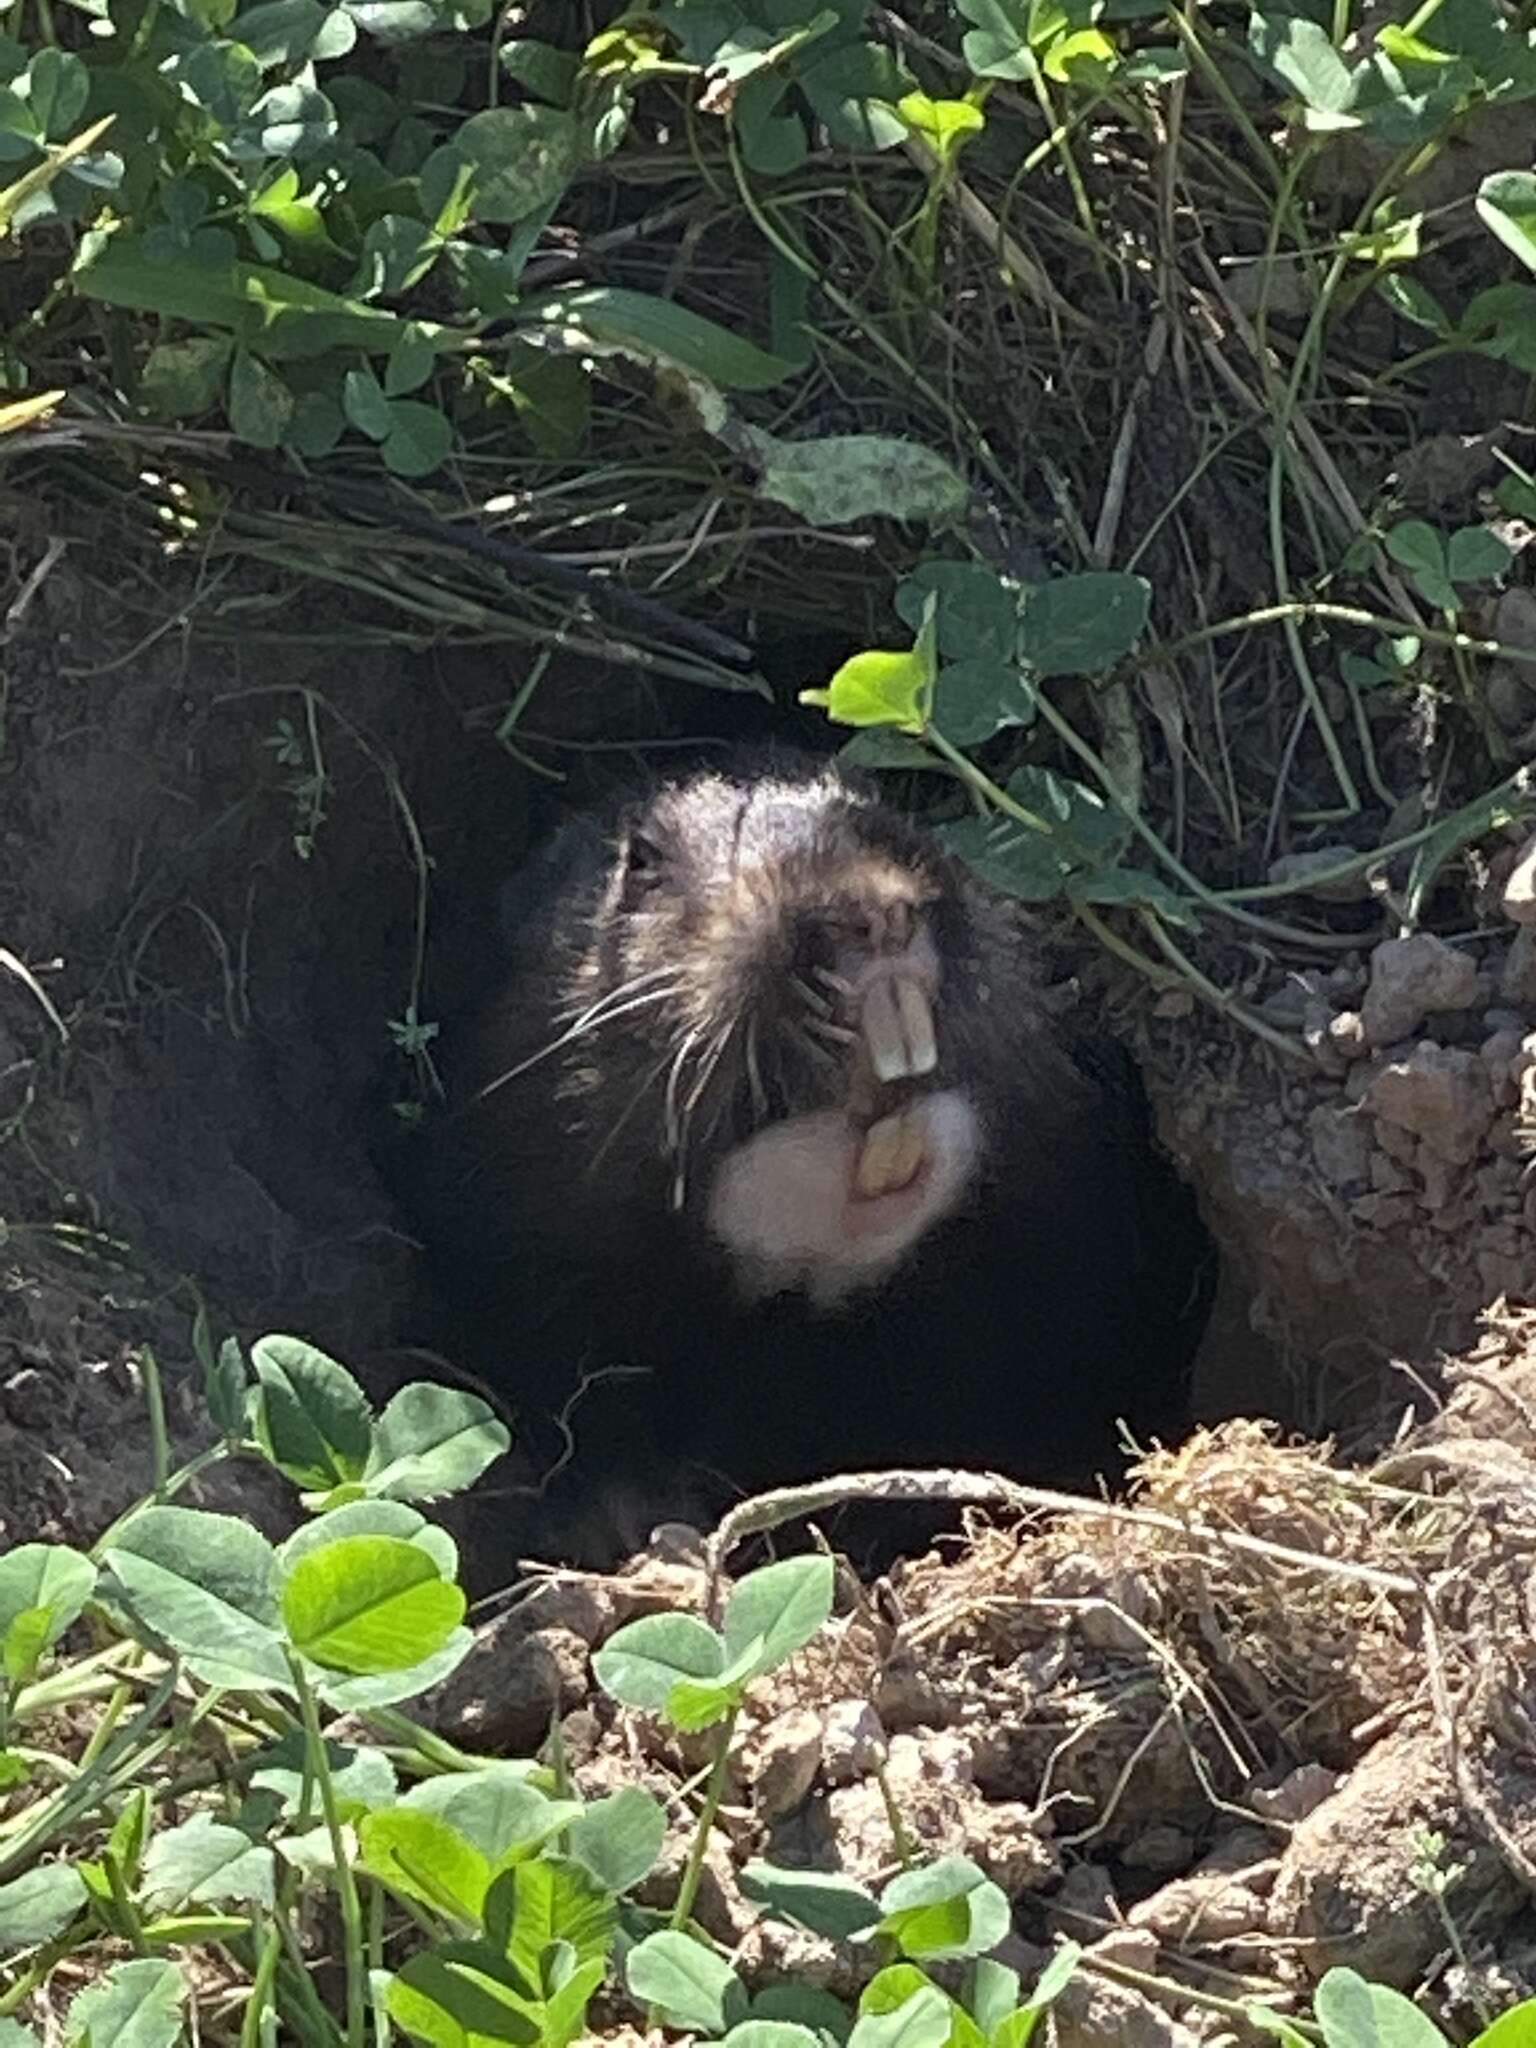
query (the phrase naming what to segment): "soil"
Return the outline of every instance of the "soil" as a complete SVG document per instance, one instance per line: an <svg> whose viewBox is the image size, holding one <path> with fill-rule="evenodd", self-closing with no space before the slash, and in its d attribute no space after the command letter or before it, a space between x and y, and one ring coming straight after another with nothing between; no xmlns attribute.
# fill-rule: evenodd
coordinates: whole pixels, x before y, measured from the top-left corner
<svg viewBox="0 0 1536 2048"><path fill-rule="evenodd" d="M1086 1944L1088 1963L1060 2017L1062 2037L1188 2044L1230 2026L1234 1991L1292 2010L1336 1964L1421 1996L1455 2038L1536 1987L1536 1757L1531 1724L1530 1506L1536 1486L1536 1316L1493 1316L1440 1413L1351 1467L1254 1421L1229 1421L1145 1462L1130 1506L1093 1504L1008 1525L977 1515L964 1544L903 1566L872 1588L846 1576L832 1629L750 1695L698 1917L757 1985L792 1979L854 1995L875 1966L867 1952L759 1919L739 1880L742 1863L758 1857L881 1883L900 1866L892 1810L920 1852L969 1854L1015 1901L1011 1961L1035 1973L1059 1934ZM659 1897L690 1836L682 1785L699 1771L707 1749L607 1700L589 1680L589 1654L623 1620L664 1607L710 1612L722 1556L673 1546L605 1580L554 1571L481 1632L477 1651L426 1709L451 1740L524 1751L556 1715L579 1789L596 1797L640 1775L682 1816L656 1882Z"/></svg>
<svg viewBox="0 0 1536 2048"><path fill-rule="evenodd" d="M1070 1930L1103 1964L1064 2008L1062 2032L1180 2045L1212 2031L1235 1985L1295 1999L1330 1961L1352 1959L1394 1984L1431 1986L1451 2025L1536 1984L1536 1738L1529 1725L1527 1555L1536 1482L1536 1332L1516 1303L1536 1270L1524 1134L1536 1117L1536 929L1520 881L1531 856L1514 832L1490 842L1469 940L1398 939L1380 912L1327 974L1251 968L1243 999L1310 1052L1290 1062L1225 1019L1115 984L1103 990L1138 1047L1165 1139L1195 1186L1224 1258L1223 1295L1200 1368L1199 1409L1214 1429L1150 1458L1134 1505L1277 1547L1275 1555L1091 1514L1035 1518L1022 1536L980 1521L960 1555L915 1561L870 1590L852 1583L834 1643L757 1702L703 1917L742 1945L747 1970L845 1984L857 1959L801 1936L781 1953L748 1913L731 1871L748 1852L875 1873L893 1853L877 1762L923 1845L967 1848L1017 1899L1023 1948ZM374 1389L455 1371L376 1165L381 1136L416 1093L431 1043L413 1060L393 1027L475 980L497 883L555 805L644 744L753 715L679 689L663 702L625 673L554 667L509 748L489 736L529 665L478 652L305 645L301 618L280 644L198 637L188 624L90 616L66 555L9 646L0 729L0 1539L89 1538L145 1489L151 1467L142 1364L154 1351L178 1442L204 1441L187 1333L199 1299L221 1333L292 1329L345 1360ZM555 1708L584 1787L616 1782L638 1755L669 1786L696 1761L600 1705L586 1681L589 1649L637 1606L706 1597L688 1553L601 1582L554 1575L490 1628L438 1716L456 1738L516 1751L538 1743ZM1460 1957L1414 1871L1428 1826L1445 1834ZM1235 1416L1341 1435L1343 1454L1268 1426ZM279 1499L242 1493L243 1512L280 1518ZM432 907L432 952L419 953L424 891ZM496 1474L472 1514L495 1524Z"/></svg>

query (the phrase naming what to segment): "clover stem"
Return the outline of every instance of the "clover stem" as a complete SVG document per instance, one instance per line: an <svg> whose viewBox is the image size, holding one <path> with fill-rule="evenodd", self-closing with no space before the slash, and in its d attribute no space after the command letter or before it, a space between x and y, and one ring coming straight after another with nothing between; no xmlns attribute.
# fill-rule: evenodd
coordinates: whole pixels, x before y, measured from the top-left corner
<svg viewBox="0 0 1536 2048"><path fill-rule="evenodd" d="M306 1773L318 1788L335 1867L335 1877L344 1930L346 1957L347 2048L365 2048L365 1983L366 1942L362 1906L343 1833L342 1823L321 1729L317 1704L299 1657L290 1651L288 1661L300 1707L306 1742Z"/></svg>
<svg viewBox="0 0 1536 2048"><path fill-rule="evenodd" d="M718 1744L688 1859L683 1872L670 1923L673 1929L683 1929L691 1916L701 1877L710 1834L724 1796L731 1743L740 1707L733 1707L721 1724Z"/></svg>

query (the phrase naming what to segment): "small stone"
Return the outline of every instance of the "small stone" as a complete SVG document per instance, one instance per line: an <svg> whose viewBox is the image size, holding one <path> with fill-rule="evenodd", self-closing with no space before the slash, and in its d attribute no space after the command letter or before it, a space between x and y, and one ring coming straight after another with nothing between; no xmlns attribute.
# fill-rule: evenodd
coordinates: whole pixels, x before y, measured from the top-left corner
<svg viewBox="0 0 1536 2048"><path fill-rule="evenodd" d="M1420 1167L1422 1178L1420 1206L1427 1211L1436 1212L1446 1209L1459 1189L1461 1178L1460 1170L1448 1161L1438 1158L1426 1147L1421 1156Z"/></svg>
<svg viewBox="0 0 1536 2048"><path fill-rule="evenodd" d="M1304 1019L1310 998L1308 993L1295 979L1288 979L1281 987L1273 991L1258 1004L1258 1013L1268 1022L1282 1029L1299 1029Z"/></svg>
<svg viewBox="0 0 1536 2048"><path fill-rule="evenodd" d="M1088 1956L1100 1962L1152 1974L1157 1964L1160 1944L1155 1933L1148 1929L1124 1926L1113 1930L1092 1944L1087 1951Z"/></svg>
<svg viewBox="0 0 1536 2048"><path fill-rule="evenodd" d="M1526 1011L1536 1009L1536 929L1523 924L1517 930L1505 960L1499 983L1499 993L1502 1000Z"/></svg>
<svg viewBox="0 0 1536 2048"><path fill-rule="evenodd" d="M1071 1866L1050 1904L1050 1910L1068 1934L1083 1940L1089 1939L1097 1928L1117 1922L1119 1915L1118 1904L1111 1876L1102 1866L1085 1862Z"/></svg>
<svg viewBox="0 0 1536 2048"><path fill-rule="evenodd" d="M1370 1174L1373 1147L1369 1130L1360 1114L1322 1104L1312 1110L1307 1122L1313 1157L1322 1179L1334 1188L1343 1189L1368 1181Z"/></svg>
<svg viewBox="0 0 1536 2048"><path fill-rule="evenodd" d="M847 1785L872 1774L884 1763L888 1748L885 1731L873 1706L865 1700L851 1699L836 1702L826 1711L822 1742L821 1775L831 1785Z"/></svg>
<svg viewBox="0 0 1536 2048"><path fill-rule="evenodd" d="M1382 1194L1373 1192L1355 1199L1350 1206L1351 1212L1357 1219L1378 1229L1387 1230L1399 1228L1415 1220L1418 1205L1410 1194Z"/></svg>
<svg viewBox="0 0 1536 2048"><path fill-rule="evenodd" d="M1315 883L1311 879L1360 859L1360 850L1346 845L1335 845L1284 856L1272 862L1268 870L1270 884L1289 884L1301 894L1327 901L1354 902L1369 900L1371 893L1366 875L1359 871L1340 879Z"/></svg>
<svg viewBox="0 0 1536 2048"><path fill-rule="evenodd" d="M1536 698L1524 672L1511 663L1495 662L1489 667L1483 686L1484 699L1495 722L1506 735L1513 736L1522 733L1536 715Z"/></svg>
<svg viewBox="0 0 1536 2048"><path fill-rule="evenodd" d="M1518 1029L1504 1028L1488 1035L1479 1047L1479 1057L1487 1070L1496 1108L1514 1107L1519 1095L1519 1075L1516 1070L1516 1062L1523 1060L1524 1034Z"/></svg>
<svg viewBox="0 0 1536 2048"><path fill-rule="evenodd" d="M918 1659L910 1648L902 1644L889 1656L879 1672L875 1688L875 1705L884 1727L889 1731L947 1726L959 1718L962 1709L958 1687L945 1683L944 1675Z"/></svg>
<svg viewBox="0 0 1536 2048"><path fill-rule="evenodd" d="M1519 850L1514 867L1505 883L1500 903L1505 916L1518 925L1525 926L1536 924L1536 834L1532 834Z"/></svg>
<svg viewBox="0 0 1536 2048"><path fill-rule="evenodd" d="M1431 934L1424 933L1380 943L1372 953L1370 981L1361 1010L1367 1038L1373 1046L1384 1047L1415 1032L1428 1012L1469 1008L1477 999L1477 965L1470 955L1452 948Z"/></svg>
<svg viewBox="0 0 1536 2048"><path fill-rule="evenodd" d="M60 1390L53 1376L26 1365L8 1377L4 1383L4 1407L12 1423L20 1429L46 1430L56 1426L60 1418Z"/></svg>
<svg viewBox="0 0 1536 2048"><path fill-rule="evenodd" d="M1335 1791L1340 1781L1340 1774L1314 1762L1305 1764L1292 1771L1276 1787L1253 1791L1248 1799L1254 1811L1267 1819L1294 1824L1304 1819Z"/></svg>
<svg viewBox="0 0 1536 2048"><path fill-rule="evenodd" d="M538 1633L526 1634L513 1614L501 1616L477 1633L475 1645L454 1673L417 1704L427 1724L451 1743L493 1754L529 1754L543 1742L561 1708L569 1674L559 1646ZM564 1631L548 1631L548 1636L579 1642Z"/></svg>
<svg viewBox="0 0 1536 2048"><path fill-rule="evenodd" d="M1083 1971L1075 1974L1050 2010L1050 2024L1056 2048L1102 2048L1111 2041L1118 2048L1200 2048L1198 2038L1164 2009L1129 1986Z"/></svg>
<svg viewBox="0 0 1536 2048"><path fill-rule="evenodd" d="M1376 1129L1376 1142L1381 1151L1400 1164L1415 1171L1419 1161L1420 1145L1413 1132L1389 1122L1379 1122ZM1403 1186L1412 1185L1408 1182L1401 1182Z"/></svg>
<svg viewBox="0 0 1536 2048"><path fill-rule="evenodd" d="M1424 1040L1405 1058L1388 1063L1372 1083L1365 1102L1372 1112L1388 1123L1413 1131L1425 1146L1445 1160L1461 1163L1471 1160L1479 1149L1492 1117L1492 1093L1485 1068L1476 1055L1464 1049L1447 1049Z"/></svg>
<svg viewBox="0 0 1536 2048"><path fill-rule="evenodd" d="M614 1601L604 1588L586 1579L563 1579L553 1576L536 1583L525 1598L520 1599L511 1611L520 1627L529 1632L550 1628L560 1629L580 1638L588 1647L598 1644L614 1629L616 1617Z"/></svg>
<svg viewBox="0 0 1536 2048"><path fill-rule="evenodd" d="M1087 1553L1075 1553L1061 1560L1052 1571L1048 1584L1052 1597L1083 1600L1085 1605L1077 1620L1077 1630L1085 1643L1100 1650L1124 1653L1145 1648L1145 1637L1138 1625L1154 1620L1160 1609L1160 1601L1148 1577L1129 1569L1117 1569Z"/></svg>
<svg viewBox="0 0 1536 2048"><path fill-rule="evenodd" d="M1536 652L1536 595L1521 586L1515 586L1500 594L1494 613L1494 638L1503 645Z"/></svg>
<svg viewBox="0 0 1536 2048"><path fill-rule="evenodd" d="M795 1708L772 1719L746 1749L744 1774L752 1788L754 1808L761 1818L772 1821L798 1809L809 1795L821 1764L823 1739L821 1717L807 1708Z"/></svg>
<svg viewBox="0 0 1536 2048"><path fill-rule="evenodd" d="M1126 1845L1120 1858L1127 1868L1144 1870L1165 1875L1187 1871L1194 1857L1194 1843L1183 1830L1171 1824L1159 1824L1147 1828Z"/></svg>
<svg viewBox="0 0 1536 2048"><path fill-rule="evenodd" d="M647 1557L663 1565L702 1570L705 1560L705 1540L700 1531L691 1524L677 1521L659 1523L650 1531L646 1547Z"/></svg>
<svg viewBox="0 0 1536 2048"><path fill-rule="evenodd" d="M1415 1175L1412 1169L1387 1153L1379 1150L1372 1152L1369 1169L1369 1177L1372 1188L1379 1193L1394 1194L1411 1192L1415 1186Z"/></svg>
<svg viewBox="0 0 1536 2048"><path fill-rule="evenodd" d="M1183 1020L1193 1015L1196 1007L1194 996L1186 988L1169 989L1157 998L1153 1005L1152 1014L1159 1019L1170 1020Z"/></svg>
<svg viewBox="0 0 1536 2048"><path fill-rule="evenodd" d="M1517 1036L1523 1036L1528 1028L1528 1021L1517 1011L1499 1006L1486 1008L1483 1014L1484 1028L1491 1034L1506 1030L1513 1030Z"/></svg>
<svg viewBox="0 0 1536 2048"><path fill-rule="evenodd" d="M1280 1867L1275 1849L1265 1831L1244 1826L1218 1844L1193 1872L1170 1883L1129 1910L1130 1922L1175 1945L1236 1940L1265 1926L1267 1915L1266 1901Z"/></svg>
<svg viewBox="0 0 1536 2048"><path fill-rule="evenodd" d="M1363 1057L1369 1047L1362 1016L1355 1010L1345 1010L1335 1013L1328 1027L1329 1038L1340 1058L1351 1062Z"/></svg>

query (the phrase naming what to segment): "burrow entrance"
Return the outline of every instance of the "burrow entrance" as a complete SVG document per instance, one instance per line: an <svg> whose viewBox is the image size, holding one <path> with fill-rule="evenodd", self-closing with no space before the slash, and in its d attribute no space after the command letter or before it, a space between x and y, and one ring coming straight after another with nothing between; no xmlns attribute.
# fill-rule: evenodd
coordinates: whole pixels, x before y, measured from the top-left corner
<svg viewBox="0 0 1536 2048"><path fill-rule="evenodd" d="M0 1370L11 1427L0 1512L18 1540L77 1511L96 1525L142 1483L139 1422L120 1365L148 1337L174 1373L194 1298L245 1336L290 1329L333 1351L376 1388L457 1370L452 1305L434 1299L377 1167L379 1143L432 1053L412 1031L486 975L497 891L521 855L560 811L657 753L795 728L785 709L595 663L557 659L527 692L533 658L359 642L348 657L291 621L280 638L136 637L133 620L90 617L64 564L45 585L34 630L13 652L0 883L0 1102L8 1278L0 1306ZM1140 1049L1164 1133L1189 1169L1225 1255L1223 1286L1197 1381L1201 1414L1254 1413L1317 1426L1368 1410L1394 1352L1421 1366L1469 1334L1491 1277L1476 1266L1429 1311L1411 1233L1348 1223L1349 1177L1370 1191L1374 1156L1361 1115L1331 1079L1299 1084L1210 1016L1149 1003L1088 961L1088 996ZM764 666L792 688L844 650L768 636ZM54 1485L39 1439L70 1476Z"/></svg>

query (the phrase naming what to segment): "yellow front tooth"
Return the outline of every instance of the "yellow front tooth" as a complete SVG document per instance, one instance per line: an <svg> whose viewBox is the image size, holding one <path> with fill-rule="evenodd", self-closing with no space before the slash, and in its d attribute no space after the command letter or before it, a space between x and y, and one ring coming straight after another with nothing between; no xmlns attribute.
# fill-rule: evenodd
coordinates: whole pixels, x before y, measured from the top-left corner
<svg viewBox="0 0 1536 2048"><path fill-rule="evenodd" d="M888 979L882 978L873 983L866 993L862 1011L862 1028L876 1076L882 1082L891 1082L905 1077L910 1072L908 1051L904 1039L903 1018L898 1008L896 995Z"/></svg>
<svg viewBox="0 0 1536 2048"><path fill-rule="evenodd" d="M902 1142L901 1119L894 1115L879 1120L866 1132L855 1170L855 1188L861 1196L872 1198L887 1192L893 1184L892 1177Z"/></svg>
<svg viewBox="0 0 1536 2048"><path fill-rule="evenodd" d="M898 1117L899 1131L887 1187L892 1191L906 1187L916 1178L923 1164L925 1153L925 1126L921 1113L914 1108L909 1108Z"/></svg>
<svg viewBox="0 0 1536 2048"><path fill-rule="evenodd" d="M932 1010L926 993L917 981L902 976L896 982L896 1000L908 1056L908 1072L915 1077L932 1072L939 1063Z"/></svg>

